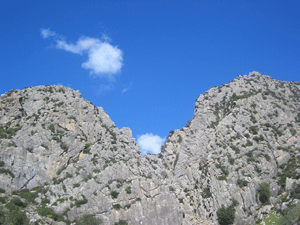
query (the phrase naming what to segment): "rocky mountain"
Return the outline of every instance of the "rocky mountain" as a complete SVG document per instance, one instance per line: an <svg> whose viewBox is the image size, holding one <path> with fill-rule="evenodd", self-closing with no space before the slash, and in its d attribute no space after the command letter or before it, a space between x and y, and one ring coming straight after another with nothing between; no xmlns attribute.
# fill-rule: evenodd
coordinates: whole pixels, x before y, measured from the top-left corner
<svg viewBox="0 0 300 225"><path fill-rule="evenodd" d="M300 83L279 81L253 71L248 75L241 75L231 82L218 87L212 87L196 99L194 115L184 128L170 132L160 154L142 156L129 128L118 129L103 109L82 98L79 92L62 86L40 86L14 90L0 96L0 224L141 224L145 225L178 224L190 225L199 224L254 224L263 219L265 215L282 217L294 224L299 218L300 179Z"/></svg>

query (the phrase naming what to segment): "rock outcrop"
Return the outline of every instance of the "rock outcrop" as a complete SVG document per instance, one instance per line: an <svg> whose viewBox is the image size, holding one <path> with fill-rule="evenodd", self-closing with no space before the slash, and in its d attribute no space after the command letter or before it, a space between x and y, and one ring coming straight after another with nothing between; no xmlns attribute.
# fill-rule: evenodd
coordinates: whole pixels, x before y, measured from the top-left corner
<svg viewBox="0 0 300 225"><path fill-rule="evenodd" d="M253 224L274 207L281 210L286 204L279 197L287 196L300 177L300 129L300 84L296 82L275 81L270 77L253 72L248 75L240 75L230 83L217 87L213 87L196 99L194 115L184 128L170 132L166 142L162 146L160 154L142 156L129 128L118 129L103 109L82 98L79 92L60 86L42 86L13 90L2 95L0 99L0 186L4 200L0 204L5 208L12 197L20 196L22 201L28 201L24 210L31 223L71 223L77 221L85 215L93 215L105 224L125 223L132 224L182 224L186 225L201 224L218 224L217 211L223 206L228 207L235 202L235 224ZM268 183L272 196L266 203L258 196L261 183ZM52 214L42 214L49 209ZM35 198L28 200L29 195Z"/></svg>

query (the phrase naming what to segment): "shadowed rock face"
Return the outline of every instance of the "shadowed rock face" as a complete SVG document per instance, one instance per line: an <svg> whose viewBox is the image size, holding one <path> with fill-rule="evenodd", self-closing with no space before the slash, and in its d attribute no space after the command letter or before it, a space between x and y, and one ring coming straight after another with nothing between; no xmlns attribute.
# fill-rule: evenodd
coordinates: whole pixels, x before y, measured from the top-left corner
<svg viewBox="0 0 300 225"><path fill-rule="evenodd" d="M61 223L75 220L85 214L94 215L102 220L102 224L113 224L121 220L125 221L129 224L218 224L216 212L222 204L226 207L232 204L234 198L239 204L235 206L236 224L254 224L254 218L258 219L262 218L262 212L268 212L271 206L284 207L279 200L279 194L285 191L289 191L300 176L300 165L297 158L300 153L300 84L296 82L275 81L270 77L253 72L248 75L238 76L233 82L217 87L213 87L196 99L194 115L184 128L170 132L160 154L142 156L129 128L118 129L103 109L82 98L79 92L60 86L40 86L11 91L2 95L0 99L0 161L3 161L0 176L0 188L5 189L8 196L13 191L43 186L35 198L36 204L29 204L26 209L31 222L56 220L40 216L34 209L38 207L53 208L56 213L62 215ZM257 196L259 185L263 182L269 183L272 195L269 203L264 207ZM288 165L293 165L294 173L287 175L287 180L281 175L288 174Z"/></svg>

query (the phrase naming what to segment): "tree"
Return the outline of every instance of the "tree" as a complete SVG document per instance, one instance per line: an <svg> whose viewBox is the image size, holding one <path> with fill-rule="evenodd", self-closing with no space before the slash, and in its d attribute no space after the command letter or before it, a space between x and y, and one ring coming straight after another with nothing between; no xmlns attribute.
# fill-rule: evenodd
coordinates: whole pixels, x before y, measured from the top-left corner
<svg viewBox="0 0 300 225"><path fill-rule="evenodd" d="M261 183L258 190L259 194L259 200L264 204L270 203L269 202L271 195L270 185L268 183L264 182L262 183Z"/></svg>
<svg viewBox="0 0 300 225"><path fill-rule="evenodd" d="M234 223L235 217L235 210L232 204L231 206L230 206L226 208L222 203L221 209L220 207L217 211L217 213L218 221L220 225L229 225Z"/></svg>

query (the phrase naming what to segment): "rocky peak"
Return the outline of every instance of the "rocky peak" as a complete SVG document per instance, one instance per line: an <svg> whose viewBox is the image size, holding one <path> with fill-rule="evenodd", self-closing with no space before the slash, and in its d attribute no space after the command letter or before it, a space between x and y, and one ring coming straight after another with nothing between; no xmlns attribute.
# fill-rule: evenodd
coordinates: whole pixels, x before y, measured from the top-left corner
<svg viewBox="0 0 300 225"><path fill-rule="evenodd" d="M78 223L86 214L107 224L219 224L222 211L233 213L236 224L253 224L273 207L284 211L288 202L295 202L291 194L300 177L300 164L298 158L300 154L300 137L299 133L300 117L300 83L277 81L268 76L253 72L248 75L241 75L227 84L211 88L196 99L194 115L184 128L170 132L160 154L142 156L129 128L118 129L103 109L82 98L79 92L62 86L40 86L14 90L1 95L0 102L0 187L3 193L0 197L7 200L0 201L3 207L7 208L13 196L19 196L28 206L23 209L32 223ZM269 188L272 196L266 200L261 197L261 187ZM25 197L24 193L32 193L26 196L33 196L30 201ZM282 202L282 195L291 200Z"/></svg>

